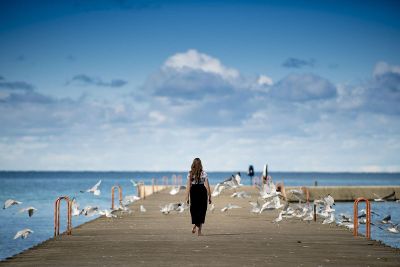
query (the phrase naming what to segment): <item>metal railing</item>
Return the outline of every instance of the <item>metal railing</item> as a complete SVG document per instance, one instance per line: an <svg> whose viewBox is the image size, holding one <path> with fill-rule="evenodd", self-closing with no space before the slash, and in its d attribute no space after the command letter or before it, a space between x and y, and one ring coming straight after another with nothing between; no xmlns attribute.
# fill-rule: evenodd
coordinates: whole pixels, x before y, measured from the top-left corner
<svg viewBox="0 0 400 267"><path fill-rule="evenodd" d="M55 201L54 220L54 237L58 236L60 233L60 205L62 200L66 200L67 202L67 232L66 230L67 235L71 235L72 233L72 225L71 221L72 215L71 202L68 196L64 196L57 198L57 200Z"/></svg>
<svg viewBox="0 0 400 267"><path fill-rule="evenodd" d="M113 186L112 185L111 192L111 209L114 210L114 196L115 190L117 187L119 194L119 203L121 206L122 200L122 190L121 186L117 185Z"/></svg>
<svg viewBox="0 0 400 267"><path fill-rule="evenodd" d="M358 236L358 203L361 201L365 201L366 203L366 238L369 239L370 239L370 235L371 227L370 223L371 221L371 206L369 200L363 197L358 197L354 202L354 227L353 234L354 236Z"/></svg>

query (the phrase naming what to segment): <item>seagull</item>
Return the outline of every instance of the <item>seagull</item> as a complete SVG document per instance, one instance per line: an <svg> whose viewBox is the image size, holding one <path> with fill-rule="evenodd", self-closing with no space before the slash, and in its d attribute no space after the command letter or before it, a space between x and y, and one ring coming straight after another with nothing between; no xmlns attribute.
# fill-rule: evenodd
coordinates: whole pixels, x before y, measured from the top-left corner
<svg viewBox="0 0 400 267"><path fill-rule="evenodd" d="M120 203L119 207L116 209L114 210L118 210L122 212L120 213L126 213L130 214L132 213L132 209L131 211L127 206L122 203Z"/></svg>
<svg viewBox="0 0 400 267"><path fill-rule="evenodd" d="M325 203L326 206L331 206L335 205L335 203L334 199L331 195L327 194L329 195L323 198L323 199Z"/></svg>
<svg viewBox="0 0 400 267"><path fill-rule="evenodd" d="M309 212L307 216L303 218L303 221L312 221L314 217L313 214L313 212L310 212L310 214Z"/></svg>
<svg viewBox="0 0 400 267"><path fill-rule="evenodd" d="M261 214L264 210L269 209L270 209L270 204L271 206L272 201L268 201L264 203L261 207L259 213Z"/></svg>
<svg viewBox="0 0 400 267"><path fill-rule="evenodd" d="M221 193L225 188L224 184L223 186L222 183L218 183L214 188L212 194L213 197L215 197L221 194Z"/></svg>
<svg viewBox="0 0 400 267"><path fill-rule="evenodd" d="M395 234L399 233L399 226L398 224L394 225L392 224L391 226L387 228L388 231L392 233L397 233Z"/></svg>
<svg viewBox="0 0 400 267"><path fill-rule="evenodd" d="M297 189L293 189L288 191L293 194L293 196L297 198L299 200L299 204L304 198L304 192L301 190Z"/></svg>
<svg viewBox="0 0 400 267"><path fill-rule="evenodd" d="M374 195L378 198L374 199L375 202L384 202L385 200L381 197L378 195L374 193L372 194Z"/></svg>
<svg viewBox="0 0 400 267"><path fill-rule="evenodd" d="M34 232L30 229L26 228L26 229L21 230L17 232L13 239L15 240L15 239L19 238L24 239L28 237L31 233L32 233Z"/></svg>
<svg viewBox="0 0 400 267"><path fill-rule="evenodd" d="M143 205L140 205L140 212L146 212L147 211Z"/></svg>
<svg viewBox="0 0 400 267"><path fill-rule="evenodd" d="M251 208L250 212L255 213L260 213L261 207L260 203L259 205L258 199L257 202L250 202L248 203L252 206L252 210Z"/></svg>
<svg viewBox="0 0 400 267"><path fill-rule="evenodd" d="M278 223L278 222L282 221L282 215L283 211L281 211L276 219L273 220L274 223Z"/></svg>
<svg viewBox="0 0 400 267"><path fill-rule="evenodd" d="M132 179L130 179L131 184L132 182L133 187L137 187L138 185L138 183Z"/></svg>
<svg viewBox="0 0 400 267"><path fill-rule="evenodd" d="M381 223L386 224L390 223L391 221L391 215L390 214L388 215L381 220Z"/></svg>
<svg viewBox="0 0 400 267"><path fill-rule="evenodd" d="M99 180L94 186L86 191L87 192L92 193L96 196L99 196L101 192L99 188L98 190L98 188L100 185L102 181L103 180Z"/></svg>
<svg viewBox="0 0 400 267"><path fill-rule="evenodd" d="M213 202L210 207L210 211L213 213L215 208L215 204Z"/></svg>
<svg viewBox="0 0 400 267"><path fill-rule="evenodd" d="M116 218L117 216L111 213L113 212L107 209L105 210L101 210L97 213L100 215L104 215L108 218Z"/></svg>
<svg viewBox="0 0 400 267"><path fill-rule="evenodd" d="M141 199L135 195L128 195L126 196L125 196L122 202L123 205L125 206L135 202L136 201Z"/></svg>
<svg viewBox="0 0 400 267"><path fill-rule="evenodd" d="M334 213L331 213L330 217L326 219L321 223L324 224L330 224L334 222L335 220L335 218Z"/></svg>
<svg viewBox="0 0 400 267"><path fill-rule="evenodd" d="M347 222L351 222L351 220L350 216L342 213L339 214L339 215L342 223Z"/></svg>
<svg viewBox="0 0 400 267"><path fill-rule="evenodd" d="M161 212L166 215L169 214L170 211L168 209L168 204L164 205L166 206L161 206L160 209Z"/></svg>
<svg viewBox="0 0 400 267"><path fill-rule="evenodd" d="M80 214L85 214L83 215L88 216L90 217L94 215L96 215L97 211L98 211L98 207L86 206L85 208L81 210Z"/></svg>
<svg viewBox="0 0 400 267"><path fill-rule="evenodd" d="M79 205L76 201L76 198L74 197L71 202L71 215L74 216L79 216L80 214Z"/></svg>
<svg viewBox="0 0 400 267"><path fill-rule="evenodd" d="M174 186L169 193L170 195L174 195L178 194L180 190L180 186Z"/></svg>
<svg viewBox="0 0 400 267"><path fill-rule="evenodd" d="M223 183L227 188L231 188L234 189L240 187L240 185L235 177L232 174L232 176L226 179Z"/></svg>
<svg viewBox="0 0 400 267"><path fill-rule="evenodd" d="M337 224L339 226L343 226L351 230L354 229L354 223L348 222L339 221Z"/></svg>
<svg viewBox="0 0 400 267"><path fill-rule="evenodd" d="M367 217L362 217L361 219L360 217L359 224L366 224L367 219L365 218Z"/></svg>
<svg viewBox="0 0 400 267"><path fill-rule="evenodd" d="M25 212L27 211L29 216L29 217L33 217L32 216L35 211L37 211L37 209L31 206L30 207L24 208L19 211L20 213Z"/></svg>
<svg viewBox="0 0 400 267"><path fill-rule="evenodd" d="M230 203L228 203L228 205L222 208L221 211L222 212L226 212L228 210L235 208L241 208L241 207L237 205L233 205Z"/></svg>
<svg viewBox="0 0 400 267"><path fill-rule="evenodd" d="M236 192L231 195L232 198L236 197L237 198L250 198L250 196L247 192L243 191L239 191L241 192Z"/></svg>
<svg viewBox="0 0 400 267"><path fill-rule="evenodd" d="M22 202L11 199L7 199L9 200L6 200L4 204L3 209L6 209L10 207L11 206L15 205L22 204Z"/></svg>
<svg viewBox="0 0 400 267"><path fill-rule="evenodd" d="M160 209L161 212L166 215L170 213L172 211L176 211L181 213L182 212L187 208L184 204L185 203L170 203L163 206L161 206Z"/></svg>

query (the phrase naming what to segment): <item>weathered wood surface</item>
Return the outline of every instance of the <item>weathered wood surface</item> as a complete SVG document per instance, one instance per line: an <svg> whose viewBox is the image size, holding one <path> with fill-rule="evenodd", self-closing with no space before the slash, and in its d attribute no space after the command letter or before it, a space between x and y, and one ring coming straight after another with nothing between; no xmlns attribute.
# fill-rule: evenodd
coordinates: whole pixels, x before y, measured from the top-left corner
<svg viewBox="0 0 400 267"><path fill-rule="evenodd" d="M114 219L102 217L73 229L72 236L63 235L55 239L51 239L37 246L0 263L0 266L164 266L400 266L400 251L360 237L356 238L347 230L331 225L323 225L319 222L306 223L296 219L284 220L278 224L271 223L279 211L267 211L259 215L249 213L248 199L232 199L229 192L213 200L216 206L214 213L208 212L204 229L204 236L199 237L191 233L190 215L188 211L181 214L172 213L168 215L160 214L160 205L183 200L183 193L173 196L169 195L167 189L137 202L132 205L134 212ZM224 214L219 210L227 203L237 204L244 208L230 210ZM251 192L253 201L257 192L252 188L248 187L244 190ZM139 213L139 207L142 203L147 208L147 213Z"/></svg>

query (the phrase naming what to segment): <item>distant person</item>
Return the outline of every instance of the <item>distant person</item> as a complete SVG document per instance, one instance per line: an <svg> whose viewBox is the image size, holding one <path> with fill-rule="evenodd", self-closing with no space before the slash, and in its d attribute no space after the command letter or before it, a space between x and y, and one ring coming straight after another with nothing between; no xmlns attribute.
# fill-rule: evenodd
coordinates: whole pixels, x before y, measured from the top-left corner
<svg viewBox="0 0 400 267"><path fill-rule="evenodd" d="M187 176L186 201L189 205L189 195L190 197L190 209L192 224L193 224L192 233L195 233L197 227L198 236L202 236L202 225L204 225L207 208L207 198L210 205L211 203L211 193L207 173L203 169L201 161L199 158L195 158L192 163L191 168Z"/></svg>
<svg viewBox="0 0 400 267"><path fill-rule="evenodd" d="M270 193L272 192L270 191L276 190L276 192L280 192L285 201L287 200L285 188L283 182L278 183L275 185L272 180L272 178L269 174L268 176L268 166L269 165L265 164L263 169L262 178L262 187L265 192Z"/></svg>
<svg viewBox="0 0 400 267"><path fill-rule="evenodd" d="M250 185L254 184L253 183L254 169L253 165L249 165L248 171L248 175L250 178Z"/></svg>

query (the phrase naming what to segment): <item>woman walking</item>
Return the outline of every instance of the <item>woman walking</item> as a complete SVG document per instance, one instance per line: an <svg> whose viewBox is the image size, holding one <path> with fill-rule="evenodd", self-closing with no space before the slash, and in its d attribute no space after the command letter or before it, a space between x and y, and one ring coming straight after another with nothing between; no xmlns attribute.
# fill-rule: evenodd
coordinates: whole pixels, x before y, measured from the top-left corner
<svg viewBox="0 0 400 267"><path fill-rule="evenodd" d="M191 168L187 176L186 199L187 203L189 203L189 194L190 196L190 209L192 224L193 224L192 233L195 233L197 227L198 236L202 236L202 226L205 221L206 212L207 208L207 198L210 205L211 203L211 194L207 174L203 169L201 161L199 158L195 158L192 163Z"/></svg>

